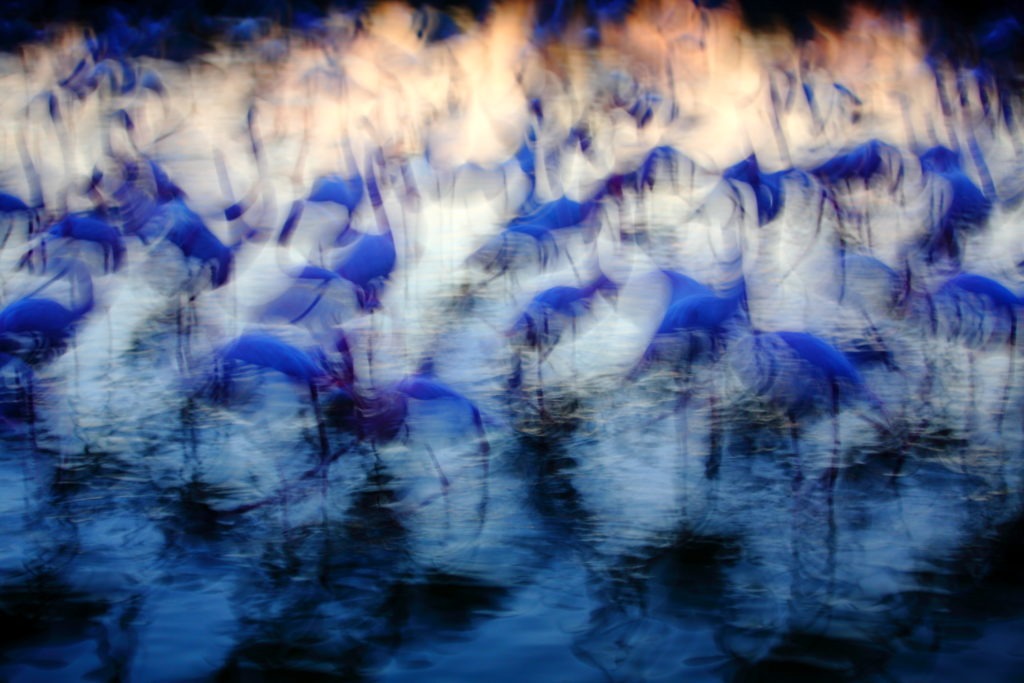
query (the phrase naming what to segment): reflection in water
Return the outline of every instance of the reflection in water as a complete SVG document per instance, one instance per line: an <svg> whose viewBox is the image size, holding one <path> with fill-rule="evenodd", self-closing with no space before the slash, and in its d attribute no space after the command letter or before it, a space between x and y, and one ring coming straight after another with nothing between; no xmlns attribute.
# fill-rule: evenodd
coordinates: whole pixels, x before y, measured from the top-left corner
<svg viewBox="0 0 1024 683"><path fill-rule="evenodd" d="M642 2L626 17L601 3L579 16L508 3L479 18L386 4L363 16L297 17L291 29L264 20L223 20L211 49L194 54L173 22L141 28L114 13L100 33L57 32L2 58L0 393L0 608L11 633L0 658L2 678L171 680L324 677L351 679L734 680L1016 677L1024 598L1019 576L1021 399L1018 364L1020 141L1011 77L1021 27L1010 19L979 31L971 60L954 60L918 37L917 24L854 11L843 33L819 27L811 41L745 31L732 9Z"/></svg>

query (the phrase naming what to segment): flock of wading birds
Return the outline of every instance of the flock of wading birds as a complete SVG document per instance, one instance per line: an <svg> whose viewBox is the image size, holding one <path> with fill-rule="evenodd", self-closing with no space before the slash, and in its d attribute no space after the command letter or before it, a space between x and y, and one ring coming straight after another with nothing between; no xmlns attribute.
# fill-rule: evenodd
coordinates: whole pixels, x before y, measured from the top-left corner
<svg viewBox="0 0 1024 683"><path fill-rule="evenodd" d="M754 153L723 169L705 169L670 144L650 147L629 167L574 186L567 174L599 157L591 131L594 117L613 115L637 127L687 125L678 107L618 75L572 127L551 121L549 94L530 98L519 150L500 165L435 166L433 156L398 154L376 141L368 120L340 143L338 172L321 174L273 221L273 194L259 178L240 200L231 189L234 164L265 170L269 157L256 103L238 124L248 141L248 158L211 157L222 209L200 213L155 145L143 143L131 101L174 101L158 72L140 65L113 37L84 40L65 74L29 98L24 124L63 140L76 133L73 117L92 98L104 102L103 154L86 176L54 181L41 175L29 144L19 139L20 162L9 166L29 192L0 194L3 256L10 268L0 318L3 425L8 434L36 439L50 381L37 381L88 326L131 326L109 302L124 273L146 274L176 313L178 341L174 359L182 400L230 408L256 392L293 391L307 396L316 424L316 462L304 477L321 475L346 451L331 440L340 431L371 447L408 436L410 406L443 401L477 443L486 469L489 431L510 429L553 438L572 420L585 374L606 379L605 389L644 382L675 395L677 410L709 410L712 442L704 473L713 478L719 465L720 425L745 405L791 436L794 454L804 426L831 419L834 440L822 481L831 488L842 470L839 414L847 412L891 451L893 475L918 441L950 424L969 437L1000 432L1022 408L1015 376L1019 298L1015 272L975 272L979 243L1013 254L1020 241L989 226L1013 216L1022 195L1007 192L1016 164L991 165L969 127L961 142L904 149L879 138L850 145L824 162L767 172ZM502 349L500 400L475 394L472 384L447 381L443 368L475 362L454 343L458 325L488 316L492 347ZM962 104L973 97L981 124L1013 141L1018 128L1012 98L983 61L956 82ZM420 228L478 204L493 208L497 228L483 237ZM470 244L468 258L427 262L423 239L441 241ZM424 302L410 288L431 286L417 268L444 272L453 286ZM796 83L774 106L814 109L821 96ZM570 349L584 335L608 336L600 363ZM404 319L425 326L419 349L390 349L411 339L394 331ZM653 220L668 197L688 203L667 228ZM955 119L958 104L936 69L939 97ZM836 82L828 94L845 101L856 112L857 92ZM887 233L885 219L896 213L912 228ZM418 318L403 316L402 305L419 305Z"/></svg>

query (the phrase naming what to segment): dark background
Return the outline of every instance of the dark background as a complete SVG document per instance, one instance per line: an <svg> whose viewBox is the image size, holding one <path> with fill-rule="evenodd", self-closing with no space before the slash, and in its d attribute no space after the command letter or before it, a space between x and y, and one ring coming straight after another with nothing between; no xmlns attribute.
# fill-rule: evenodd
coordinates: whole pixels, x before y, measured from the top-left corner
<svg viewBox="0 0 1024 683"><path fill-rule="evenodd" d="M23 41L41 39L47 26L72 21L86 24L102 31L115 20L115 10L131 25L162 19L173 26L176 32L188 34L202 42L223 25L215 19L227 17L263 17L288 25L303 25L333 9L360 13L372 8L373 0L300 0L289 2L281 0L152 0L148 2L84 2L80 0L14 0L0 3L0 36L8 47ZM1022 18L1022 3L1018 0L979 0L974 2L917 0L870 0L861 4L884 11L913 11L921 16L928 36L950 44L953 49L967 49L991 22L1010 16ZM756 30L786 27L801 39L813 35L812 18L835 28L842 28L854 3L831 0L739 0L747 25ZM630 12L632 0L563 0L558 2L542 2L542 19L557 25L573 12L590 17L620 18ZM414 6L430 6L446 10L465 10L482 19L495 3L476 0L468 2L409 2ZM695 2L711 9L724 5L720 0L679 0L683 2Z"/></svg>

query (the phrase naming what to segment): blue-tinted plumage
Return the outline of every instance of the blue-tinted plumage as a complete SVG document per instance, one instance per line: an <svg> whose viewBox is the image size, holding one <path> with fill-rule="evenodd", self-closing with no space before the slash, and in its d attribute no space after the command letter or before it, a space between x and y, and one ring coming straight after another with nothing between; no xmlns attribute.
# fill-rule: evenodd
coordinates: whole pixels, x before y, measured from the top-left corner
<svg viewBox="0 0 1024 683"><path fill-rule="evenodd" d="M23 212L29 212L31 209L25 202L16 196L0 192L0 213L9 214Z"/></svg>
<svg viewBox="0 0 1024 683"><path fill-rule="evenodd" d="M352 238L357 240L353 248L345 252L339 260L335 262L334 269L339 276L355 284L359 289L360 304L365 309L375 308L380 305L378 291L390 276L396 264L396 253L393 235L390 231L383 234L364 234L352 230L348 232L358 234Z"/></svg>
<svg viewBox="0 0 1024 683"><path fill-rule="evenodd" d="M943 284L928 300L928 308L932 330L938 331L940 320L947 333L976 343L989 341L1000 328L1012 346L1015 342L1017 324L1017 310L1022 304L1021 298L999 282L984 276L971 273L959 273Z"/></svg>
<svg viewBox="0 0 1024 683"><path fill-rule="evenodd" d="M595 206L593 201L581 203L563 196L555 200L543 204L527 215L518 217L509 222L507 230L536 236L541 233L577 226L589 216Z"/></svg>
<svg viewBox="0 0 1024 683"><path fill-rule="evenodd" d="M669 279L671 288L665 312L651 342L634 372L640 372L652 361L659 357L658 344L685 334L689 343L686 363L694 362L705 346L704 342L718 343L726 329L726 325L744 305L746 295L745 286L742 280L722 294L717 294L708 287L682 274L672 271L662 271ZM689 337L694 332L700 337Z"/></svg>
<svg viewBox="0 0 1024 683"><path fill-rule="evenodd" d="M947 292L956 289L983 297L995 305L1011 308L1021 306L1021 298L1016 295L1003 285L989 278L975 274L967 273L961 273L944 284L941 291Z"/></svg>
<svg viewBox="0 0 1024 683"><path fill-rule="evenodd" d="M603 275L584 287L560 286L549 288L536 295L531 302L530 308L538 312L550 312L570 316L577 316L588 307L590 298L597 292L613 292L617 287L610 279Z"/></svg>
<svg viewBox="0 0 1024 683"><path fill-rule="evenodd" d="M838 277L840 286L839 302L842 303L849 299L862 305L868 301L863 295L866 288L871 288L872 292L882 291L885 298L881 302L886 307L895 306L901 297L906 295L907 282L906 277L875 257L861 253L845 251L840 256Z"/></svg>
<svg viewBox="0 0 1024 683"><path fill-rule="evenodd" d="M160 201L169 201L175 199L182 199L185 195L184 191L175 183L171 179L164 169L155 161L151 159L145 160L151 174L156 187L157 197Z"/></svg>
<svg viewBox="0 0 1024 683"><path fill-rule="evenodd" d="M246 366L279 373L291 381L308 387L311 405L315 416L320 448L320 459L317 471L327 466L331 460L326 428L319 400L319 387L326 387L335 383L329 373L321 349L308 352L297 348L271 335L257 332L252 332L243 335L218 350L214 372L204 389L212 392L212 397L219 400L229 399L232 395L232 385L238 373Z"/></svg>
<svg viewBox="0 0 1024 683"><path fill-rule="evenodd" d="M328 281L337 280L341 277L336 273L326 268L310 264L301 267L292 269L290 275L296 279L318 281Z"/></svg>
<svg viewBox="0 0 1024 683"><path fill-rule="evenodd" d="M304 211L304 203L300 200L295 200L289 209L289 213L281 229L277 240L279 245L287 245L293 234Z"/></svg>
<svg viewBox="0 0 1024 683"><path fill-rule="evenodd" d="M659 168L666 167L674 184L681 164L693 164L690 160L672 146L664 145L654 148L646 155L638 168L627 176L638 192L648 189L653 189Z"/></svg>
<svg viewBox="0 0 1024 683"><path fill-rule="evenodd" d="M432 362L428 361L417 373L405 377L395 387L396 393L406 399L425 401L445 400L452 401L468 409L479 440L479 450L482 457L483 480L484 490L480 505L481 523L487 506L488 497L487 482L490 446L484 429L482 413L474 403L439 380L433 375Z"/></svg>
<svg viewBox="0 0 1024 683"><path fill-rule="evenodd" d="M524 141L514 156L516 162L527 176L533 179L535 174L536 166L535 154L528 141Z"/></svg>
<svg viewBox="0 0 1024 683"><path fill-rule="evenodd" d="M232 43L238 45L251 42L261 37L265 31L265 27L256 19L252 17L247 17L234 22L229 28L225 37Z"/></svg>
<svg viewBox="0 0 1024 683"><path fill-rule="evenodd" d="M276 371L292 379L307 382L311 382L325 376L325 370L315 362L309 354L286 343L270 335L258 333L251 333L242 336L222 348L218 355L221 361L227 363L244 363L258 367Z"/></svg>
<svg viewBox="0 0 1024 683"><path fill-rule="evenodd" d="M211 283L215 288L224 285L230 277L234 260L232 249L226 246L212 233L199 216L192 211L182 200L172 200L159 206L151 219L138 234L145 239L156 239L162 237L178 247L186 258L192 258L211 268Z"/></svg>
<svg viewBox="0 0 1024 683"><path fill-rule="evenodd" d="M805 332L779 331L755 333L733 361L744 384L756 394L774 403L793 417L825 407L833 415L842 396L863 398L886 415L884 405L870 389L850 358L831 344L818 337Z"/></svg>
<svg viewBox="0 0 1024 683"><path fill-rule="evenodd" d="M634 119L638 128L643 128L650 122L654 115L656 104L660 101L656 95L645 93L636 100L627 110L627 111Z"/></svg>
<svg viewBox="0 0 1024 683"><path fill-rule="evenodd" d="M895 148L876 139L872 139L832 158L812 170L811 173L828 183L848 182L856 179L866 183L872 180L876 175L886 172L885 154L896 152Z"/></svg>
<svg viewBox="0 0 1024 683"><path fill-rule="evenodd" d="M961 232L983 227L987 221L991 211L992 203L962 169L960 154L938 145L923 153L920 158L922 170L939 176L948 182L951 193L945 209L938 215L934 216L925 239L925 247L929 260L933 260L938 256L959 257Z"/></svg>
<svg viewBox="0 0 1024 683"><path fill-rule="evenodd" d="M59 222L48 231L51 236L92 242L98 244L103 249L105 265L114 271L118 270L122 264L125 253L125 244L119 231L104 220L87 215L70 215Z"/></svg>
<svg viewBox="0 0 1024 683"><path fill-rule="evenodd" d="M9 332L17 333L28 332L36 332L53 341L60 340L69 334L71 326L92 306L70 309L51 299L33 297L16 301L0 311L0 333Z"/></svg>
<svg viewBox="0 0 1024 683"><path fill-rule="evenodd" d="M610 294L617 290L617 285L606 276L602 275L584 287L558 286L547 289L535 295L526 308L513 325L508 334L515 336L521 336L527 345L541 352L548 350L556 343L561 335L563 327L589 310L591 305L593 296L597 293Z"/></svg>
<svg viewBox="0 0 1024 683"><path fill-rule="evenodd" d="M408 397L421 400L452 399L469 403L467 399L460 394L441 382L430 374L414 374L403 378L395 388Z"/></svg>
<svg viewBox="0 0 1024 683"><path fill-rule="evenodd" d="M13 302L0 311L0 336L4 339L9 351L16 350L24 353L27 358L47 357L54 349L60 349L73 331L75 325L94 308L94 300L92 282L87 270L80 262L55 259L50 265L58 270L57 274L29 295ZM52 283L66 276L74 277L76 301L69 306L38 295ZM31 343L21 344L21 338L31 338Z"/></svg>
<svg viewBox="0 0 1024 683"><path fill-rule="evenodd" d="M80 99L85 97L95 89L96 85L88 60L83 58L76 65L72 72L66 77L58 82L61 87L69 91Z"/></svg>
<svg viewBox="0 0 1024 683"><path fill-rule="evenodd" d="M723 173L723 178L732 183L741 182L749 185L754 192L757 207L759 224L764 225L775 219L783 207L784 199L783 181L792 171L780 171L769 174L762 173L755 156L751 155L744 160L726 169Z"/></svg>
<svg viewBox="0 0 1024 683"><path fill-rule="evenodd" d="M845 355L829 344L819 338L807 333L782 331L774 333L789 345L801 359L818 369L830 380L841 380L846 381L855 386L863 386L863 379L858 371Z"/></svg>
<svg viewBox="0 0 1024 683"><path fill-rule="evenodd" d="M686 297L694 295L704 295L711 294L712 290L701 283L690 277L675 271L667 270L659 271L668 278L670 286L670 294L669 305Z"/></svg>
<svg viewBox="0 0 1024 683"><path fill-rule="evenodd" d="M281 294L261 308L260 320L284 320L292 324L300 324L316 311L326 313L329 317L325 319L319 315L308 321L328 321L331 325L339 319L335 301L329 298L331 284L342 282L342 278L336 273L323 267L307 264L306 266L291 268L288 273L293 280L292 284Z"/></svg>
<svg viewBox="0 0 1024 683"><path fill-rule="evenodd" d="M365 191L363 178L359 175L344 177L336 174L320 177L315 183L307 201L316 202L332 202L344 207L353 213L362 200Z"/></svg>
<svg viewBox="0 0 1024 683"><path fill-rule="evenodd" d="M389 278L396 264L396 251L393 233L383 208L383 201L372 168L367 173L367 191L382 231L374 234L362 233L347 225L335 242L340 246L346 246L355 242L355 246L345 251L333 264L334 271L343 278L355 284L360 305L364 310L372 310L380 305L379 292Z"/></svg>
<svg viewBox="0 0 1024 683"><path fill-rule="evenodd" d="M996 416L996 427L1001 426L1010 397L1015 374L1014 369L1017 353L1018 310L1024 302L1020 297L999 282L987 277L971 273L959 273L947 281L931 296L925 295L932 332L938 332L941 328L948 337L954 338L966 347L970 358L970 383L974 384L974 348L994 344L1006 344L1009 348L1005 383Z"/></svg>
<svg viewBox="0 0 1024 683"><path fill-rule="evenodd" d="M670 305L665 314L656 334L670 334L680 331L697 330L712 334L720 333L723 325L739 308L740 296L728 296L702 295L698 294L686 297Z"/></svg>

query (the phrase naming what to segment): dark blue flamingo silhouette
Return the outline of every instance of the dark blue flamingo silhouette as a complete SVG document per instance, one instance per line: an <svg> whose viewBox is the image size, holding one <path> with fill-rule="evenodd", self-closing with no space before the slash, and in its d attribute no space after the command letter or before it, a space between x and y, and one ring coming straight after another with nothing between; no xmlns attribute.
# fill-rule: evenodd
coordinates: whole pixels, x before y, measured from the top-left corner
<svg viewBox="0 0 1024 683"><path fill-rule="evenodd" d="M960 155L949 148L938 146L930 149L920 156L921 167L923 172L946 181L949 189L944 208L933 213L927 232L924 236L922 244L928 262L932 263L943 257L959 263L962 235L967 232L975 231L985 227L993 204L962 169Z"/></svg>
<svg viewBox="0 0 1024 683"><path fill-rule="evenodd" d="M95 305L92 280L87 267L79 261L68 258L54 258L46 266L42 274L57 271L30 293L9 304L0 311L0 357L4 358L0 366L7 365L15 370L15 378L23 388L25 407L24 413L31 429L31 441L35 444L35 409L36 399L33 381L34 375L29 366L51 360L65 351L68 342L77 327ZM39 295L60 280L67 280L70 287L70 301L63 303L54 298Z"/></svg>
<svg viewBox="0 0 1024 683"><path fill-rule="evenodd" d="M711 288L684 274L671 270L662 270L658 272L668 280L669 288L665 311L654 335L655 339L673 334L680 327L677 323L681 311L680 307L683 301L697 297L714 297L714 293ZM656 349L655 341L651 341L640 360L627 377L635 380L658 356Z"/></svg>
<svg viewBox="0 0 1024 683"><path fill-rule="evenodd" d="M553 287L536 294L509 331L509 336L522 336L526 344L545 357L560 339L564 323L573 324L576 318L588 311L594 294L600 292L607 295L616 291L618 286L603 274L584 287L562 286Z"/></svg>
<svg viewBox="0 0 1024 683"><path fill-rule="evenodd" d="M535 134L532 127L528 130L526 139L522 143L514 156L514 162L525 175L528 182L528 190L524 204L534 203L536 184L536 159L533 145L536 141ZM506 167L503 163L502 170L504 175Z"/></svg>
<svg viewBox="0 0 1024 683"><path fill-rule="evenodd" d="M746 287L742 279L717 293L691 278L673 271L662 271L669 279L671 287L669 300L661 321L641 359L630 373L629 378L634 378L663 357L670 358L674 366L678 394L677 409L685 434L685 417L682 413L693 392L692 379L695 364L704 359L715 365L721 357L730 324L746 306ZM720 464L720 455L718 432L718 398L712 390L708 395L712 429L711 436L711 448L705 470L707 478L716 477ZM676 353L668 354L666 348L670 348Z"/></svg>
<svg viewBox="0 0 1024 683"><path fill-rule="evenodd" d="M948 334L963 341L967 347L970 367L971 400L974 400L974 384L975 348L989 344L994 340L1009 346L1008 365L1002 399L996 418L996 428L1001 428L1013 381L1017 341L1018 311L1024 301L1002 284L990 278L972 273L959 273L943 284L935 294L930 306L932 331L938 331L941 323ZM938 316L940 311L945 313L941 321Z"/></svg>
<svg viewBox="0 0 1024 683"><path fill-rule="evenodd" d="M120 159L122 181L112 194L118 216L126 234L137 234L152 219L157 215L163 205L176 200L181 201L187 198L184 191L170 179L166 172L156 161L144 157Z"/></svg>
<svg viewBox="0 0 1024 683"><path fill-rule="evenodd" d="M141 161L151 175L155 186L157 200L164 202L177 199L185 199L185 192L173 181L164 169L156 160L144 156Z"/></svg>
<svg viewBox="0 0 1024 683"><path fill-rule="evenodd" d="M546 265L551 257L558 254L555 232L586 227L605 196L616 191L616 184L621 180L613 177L588 199L581 202L564 196L528 209L527 213L514 217L500 233L489 240L471 256L469 260L482 264L485 270L496 271L496 278L518 264L522 253L515 249L517 238L525 238L534 246L537 259L542 266Z"/></svg>
<svg viewBox="0 0 1024 683"><path fill-rule="evenodd" d="M692 178L696 166L693 161L673 147L666 145L661 145L648 152L636 170L627 175L627 179L637 192L654 189L662 168L666 169L673 187L678 191L679 173L681 169L688 170Z"/></svg>
<svg viewBox="0 0 1024 683"><path fill-rule="evenodd" d="M32 209L19 198L10 194L0 192L0 213L8 214L21 213L27 213Z"/></svg>
<svg viewBox="0 0 1024 683"><path fill-rule="evenodd" d="M29 294L11 303L0 311L0 336L4 341L4 350L19 356L30 363L48 359L63 349L74 328L95 306L92 279L85 264L72 259L53 259L48 267L58 272ZM39 296L44 290L66 276L70 281L76 300L67 305L50 298Z"/></svg>
<svg viewBox="0 0 1024 683"><path fill-rule="evenodd" d="M355 382L354 365L350 345L344 332L336 326L350 311L336 296L339 286L356 296L355 285L333 270L308 262L285 264L279 261L279 265L291 281L290 285L275 298L259 307L259 320L263 322L284 322L305 327L325 345L341 356L340 366L336 364L332 366L332 373L343 385L348 386ZM296 200L291 207L277 238L279 256L290 242L305 205L304 200Z"/></svg>
<svg viewBox="0 0 1024 683"><path fill-rule="evenodd" d="M379 445L395 440L403 434L407 441L410 436L410 415L415 403L446 402L455 412L445 414L445 421L457 429L461 429L459 411L465 411L476 432L482 472L481 498L478 510L481 529L484 523L489 496L489 460L490 446L484 425L486 418L474 402L439 379L435 374L433 361L427 358L416 371L397 382L366 388L357 383L335 385L327 395L327 413L335 424L356 435L357 439L375 452ZM439 496L447 497L451 484L429 445L425 443L425 448L437 473L441 488L439 493L422 501L420 506L426 506Z"/></svg>
<svg viewBox="0 0 1024 683"><path fill-rule="evenodd" d="M299 477L297 481L287 485L270 497L225 511L225 514L241 514L277 500L288 491L305 481L317 477L323 477L325 486L328 468L344 451L331 452L327 431L327 424L321 402L321 392L327 392L329 402L335 401L337 392L346 390L339 385L341 379L333 374L325 357L319 349L307 352L265 332L253 331L244 334L219 348L214 354L212 371L199 386L199 393L217 402L230 402L235 395L234 386L240 378L266 372L277 373L297 385L307 388L316 424L319 446L319 455L315 465Z"/></svg>
<svg viewBox="0 0 1024 683"><path fill-rule="evenodd" d="M660 271L669 281L670 289L668 306L689 296L713 293L711 289L692 278L676 271L664 269Z"/></svg>
<svg viewBox="0 0 1024 683"><path fill-rule="evenodd" d="M1015 311L1021 304L1021 299L1002 284L990 278L976 274L960 272L951 277L939 287L934 294L925 296L930 299L929 321L932 332L936 333L943 329L950 335L961 339L973 345L987 344L991 331L985 330L986 318L1004 316L1009 339L1015 337L1016 322Z"/></svg>
<svg viewBox="0 0 1024 683"><path fill-rule="evenodd" d="M824 518L828 532L825 546L831 564L835 546L837 484L841 473L839 411L841 402L866 401L882 419L877 422L867 415L861 415L881 433L891 434L891 424L885 407L866 383L864 378L848 357L823 338L801 331L779 331L775 332L757 332L735 344L733 356L733 366L747 391L781 412L787 425L791 441L790 455L787 462L789 471L791 510L795 523L810 514ZM832 429L831 452L816 477L807 471L807 463L801 452L801 427L805 420L821 413L831 417ZM893 475L899 474L904 457L902 446L893 464ZM824 495L824 510L819 513L815 508L816 490Z"/></svg>
<svg viewBox="0 0 1024 683"><path fill-rule="evenodd" d="M590 310L594 295L599 293L607 297L618 291L618 285L602 273L584 287L558 286L547 289L535 295L507 332L506 336L518 343L513 362L513 370L508 382L511 389L518 390L523 383L522 349L529 349L536 354L537 398L539 413L545 417L542 364L559 341L567 328L575 332L577 319Z"/></svg>
<svg viewBox="0 0 1024 683"><path fill-rule="evenodd" d="M759 225L764 225L772 221L777 217L783 206L785 197L783 182L785 178L796 171L786 170L769 173L762 172L755 156L750 156L725 170L722 175L725 180L737 191L736 183L742 183L747 185L753 190L756 204Z"/></svg>
<svg viewBox="0 0 1024 683"><path fill-rule="evenodd" d="M13 302L0 311L0 353L5 363L18 370L17 377L24 385L25 416L31 428L31 441L35 444L36 397L30 365L47 361L63 352L75 328L94 306L92 283L86 267L75 261L62 259L51 262L52 267L58 269L58 273L28 295ZM73 288L79 299L66 305L54 299L37 295L65 275L74 278Z"/></svg>
<svg viewBox="0 0 1024 683"><path fill-rule="evenodd" d="M160 180L155 181L153 189L144 188L138 178L128 175L113 196L120 204L118 212L126 235L133 235L152 248L165 243L173 245L181 252L186 270L185 278L178 287L179 305L177 310L179 358L183 366L189 363L188 341L190 335L193 300L205 289L216 289L227 284L232 274L235 259L234 254L254 231L245 232L232 246L225 245L206 225L200 216L190 209L182 196L175 196L177 187L168 179L162 190ZM148 162L140 168L152 171L154 178L160 178ZM209 279L204 282L204 272ZM161 193L168 199L161 199Z"/></svg>
<svg viewBox="0 0 1024 683"><path fill-rule="evenodd" d="M214 374L205 388L214 397L221 400L231 399L234 377L246 367L274 371L297 383L305 385L308 389L316 420L320 446L321 463L329 458L329 449L323 415L319 400L319 387L330 385L333 381L324 364L320 359L269 334L250 331L222 347L216 353Z"/></svg>
<svg viewBox="0 0 1024 683"><path fill-rule="evenodd" d="M325 376L326 371L316 363L310 355L268 334L258 333L247 333L222 348L219 354L220 361L230 366L224 370L230 375L236 363L246 363L251 365L276 371L292 379L304 382L313 382Z"/></svg>
<svg viewBox="0 0 1024 683"><path fill-rule="evenodd" d="M332 270L310 262L284 263L282 256L289 244L295 228L303 212L304 201L295 200L277 238L279 265L292 283L274 299L259 307L259 317L261 321L285 321L291 324L302 324L314 332L318 322L329 320L332 327L345 317L338 300L334 295L341 288L351 289L355 286Z"/></svg>
<svg viewBox="0 0 1024 683"><path fill-rule="evenodd" d="M321 177L316 180L307 201L314 202L332 202L344 207L353 213L363 199L364 193L364 185L362 177L358 174L346 177L336 174Z"/></svg>
<svg viewBox="0 0 1024 683"><path fill-rule="evenodd" d="M381 306L380 294L395 267L396 253L393 235L389 229L383 234L361 234L357 239L354 248L344 254L335 264L335 272L342 278L352 283L356 286L360 306L365 310L372 310Z"/></svg>
<svg viewBox="0 0 1024 683"><path fill-rule="evenodd" d="M134 73L125 62L117 62L111 59L100 59L90 68L83 58L79 63L72 75L60 82L61 86L74 93L77 98L82 99L98 90L103 94L102 85L107 84L106 94L124 94L131 91L135 85Z"/></svg>
<svg viewBox="0 0 1024 683"><path fill-rule="evenodd" d="M482 471L482 493L478 511L480 518L480 527L484 524L489 498L490 445L487 436L481 411L472 401L442 382L435 376L433 362L427 359L421 366L417 372L402 379L393 389L405 404L409 400L430 402L435 401L447 401L468 411L477 435ZM437 470L442 486L441 495L446 495L450 483L431 452L431 457ZM401 412L407 413L407 405ZM432 499L427 499L423 504L429 503Z"/></svg>
<svg viewBox="0 0 1024 683"><path fill-rule="evenodd" d="M374 449L380 444L396 439L404 430L408 436L410 401L446 401L467 411L477 433L482 471L482 495L479 507L480 525L484 522L488 503L489 445L484 424L484 416L476 404L435 377L431 361L424 362L418 371L395 383L365 390L354 382L347 339L339 333L335 346L343 358L340 369L321 355L304 352L268 334L254 332L246 334L222 348L217 355L218 366L206 390L220 399L230 394L230 379L246 366L278 372L297 383L309 385L321 442L320 461L295 482L271 497L233 509L229 513L242 513L276 500L287 490L315 476L326 476L327 468L345 452L344 448L332 453L328 448L325 415L334 424L355 435L358 441ZM442 496L446 496L450 483L428 446L428 452L438 472ZM322 412L319 402L321 394L326 405ZM422 502L425 506L432 501L432 497Z"/></svg>
<svg viewBox="0 0 1024 683"><path fill-rule="evenodd" d="M187 260L198 262L200 267L209 269L210 283L213 288L218 288L227 283L232 271L234 260L233 248L223 244L209 229L200 217L180 199L175 199L156 206L150 218L136 233L146 243L165 240L178 247Z"/></svg>
<svg viewBox="0 0 1024 683"><path fill-rule="evenodd" d="M333 269L339 276L355 285L360 306L365 310L372 311L380 306L380 292L387 282L396 264L396 248L391 226L383 207L383 202L372 167L367 170L367 191L372 203L380 232L376 234L362 233L347 225L335 241L338 246L347 246L355 242L353 247L343 252L333 265Z"/></svg>
<svg viewBox="0 0 1024 683"><path fill-rule="evenodd" d="M527 214L511 219L506 230L519 231L535 237L538 231L548 231L574 227L588 218L594 209L601 196L596 196L584 202L579 202L564 196L538 206Z"/></svg>
<svg viewBox="0 0 1024 683"><path fill-rule="evenodd" d="M89 242L98 245L103 253L103 272L114 272L120 269L125 255L126 247L121 233L113 226L95 214L73 214L65 217L48 230L41 247L46 250L46 242L60 237L70 241ZM25 256L31 258L31 250Z"/></svg>
<svg viewBox="0 0 1024 683"><path fill-rule="evenodd" d="M822 202L819 207L819 215L826 201L830 203L841 221L857 220L865 231L863 239L869 249L873 247L873 237L870 227L870 221L866 221L859 208L843 202L840 193L841 188L850 189L856 184L868 186L876 182L888 180L887 190L891 195L898 190L904 179L904 165L899 151L893 146L876 139L871 139L831 158L810 171L823 185ZM845 236L840 234L841 246L845 244Z"/></svg>
<svg viewBox="0 0 1024 683"><path fill-rule="evenodd" d="M723 294L697 293L682 297L670 303L655 334L676 334L682 331L702 331L715 340L723 331L723 325L739 310L746 297L745 284L741 281L725 289Z"/></svg>
<svg viewBox="0 0 1024 683"><path fill-rule="evenodd" d="M866 383L860 372L848 357L831 344L807 332L779 331L774 332L754 332L749 348L738 354L735 363L742 381L755 394L782 410L790 425L794 453L797 457L794 486L798 486L803 480L799 459L799 420L804 416L824 409L833 420L833 446L831 460L823 476L830 500L839 471L839 432L838 413L841 400L864 399L881 414L883 421L882 429L887 429L890 421L886 407Z"/></svg>
<svg viewBox="0 0 1024 683"><path fill-rule="evenodd" d="M343 207L348 211L346 221L342 228L342 233L351 226L354 213L363 200L367 192L366 182L360 172L349 141L346 139L343 145L346 162L349 168L349 175L331 174L317 178L306 201L316 203L331 203Z"/></svg>

